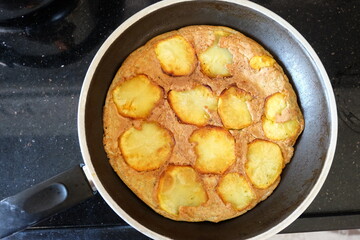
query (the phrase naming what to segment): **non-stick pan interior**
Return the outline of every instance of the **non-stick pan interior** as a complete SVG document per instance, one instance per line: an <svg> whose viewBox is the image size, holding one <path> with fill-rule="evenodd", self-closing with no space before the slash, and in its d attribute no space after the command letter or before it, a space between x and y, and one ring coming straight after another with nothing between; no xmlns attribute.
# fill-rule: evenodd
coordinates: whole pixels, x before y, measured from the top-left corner
<svg viewBox="0 0 360 240"><path fill-rule="evenodd" d="M86 140L92 163L97 175L107 192L122 209L135 220L147 228L164 236L179 239L221 239L246 238L258 235L274 227L291 214L303 201L307 196L316 182L322 170L330 142L331 132L331 112L323 77L320 73L315 61L311 57L302 43L290 32L277 22L257 10L232 3L211 1L192 1L172 5L155 11L145 16L137 21L118 36L108 49L97 66L87 94L85 116ZM113 171L108 162L102 143L103 134L102 125L102 110L108 88L116 72L125 58L134 50L156 35L189 25L198 25L196 24L224 25L238 30L259 42L273 55L283 67L295 89L305 118L305 128L296 145L296 151L291 163L284 170L281 183L272 195L266 200L244 215L234 219L215 224L207 222L197 223L176 222L165 218L157 214L143 203L127 188Z"/></svg>

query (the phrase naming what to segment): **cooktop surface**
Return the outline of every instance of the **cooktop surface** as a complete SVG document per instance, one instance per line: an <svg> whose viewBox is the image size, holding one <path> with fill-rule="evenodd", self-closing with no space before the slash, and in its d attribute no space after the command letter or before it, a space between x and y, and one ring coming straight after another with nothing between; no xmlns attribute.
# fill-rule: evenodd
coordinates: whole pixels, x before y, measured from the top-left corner
<svg viewBox="0 0 360 240"><path fill-rule="evenodd" d="M59 4L49 0L41 6L24 5L17 13L17 6L0 3L0 199L10 196L83 162L80 151L77 133L77 109L80 92L84 77L92 59L101 45L116 27L135 13L156 1L114 1L67 0ZM360 1L354 0L273 1L265 0L255 2L275 12L295 27L308 41L319 56L327 71L334 90L338 109L339 123L339 132L336 153L328 178L315 200L301 216L282 232L296 232L360 228L360 101L360 27ZM111 210L98 193L92 198L64 212L58 214L8 239L77 239L90 238L125 239L134 238L141 239L146 237L129 226Z"/></svg>

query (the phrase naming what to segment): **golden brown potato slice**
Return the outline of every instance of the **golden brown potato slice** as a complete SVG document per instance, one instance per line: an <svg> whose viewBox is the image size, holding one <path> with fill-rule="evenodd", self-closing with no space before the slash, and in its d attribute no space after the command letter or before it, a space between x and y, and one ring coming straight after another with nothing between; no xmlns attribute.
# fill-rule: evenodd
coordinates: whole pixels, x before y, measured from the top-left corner
<svg viewBox="0 0 360 240"><path fill-rule="evenodd" d="M265 115L267 119L274 121L276 121L278 115L280 117L283 111L287 106L288 104L285 95L279 92L268 97L265 102Z"/></svg>
<svg viewBox="0 0 360 240"><path fill-rule="evenodd" d="M258 70L265 67L271 67L277 62L272 57L265 55L261 55L263 56L255 56L250 59L250 64L251 68Z"/></svg>
<svg viewBox="0 0 360 240"><path fill-rule="evenodd" d="M160 178L159 183L157 195L159 202L161 208L170 214L177 215L180 207L185 206L198 206L206 202L208 198L205 190L202 184L199 179L199 177L195 170L191 167L187 166L169 166Z"/></svg>
<svg viewBox="0 0 360 240"><path fill-rule="evenodd" d="M230 29L226 29L226 31L224 30L215 30L214 33L215 37L219 38L216 41L218 42L220 37L223 37L228 36L233 33L237 34L236 33L236 31L231 31Z"/></svg>
<svg viewBox="0 0 360 240"><path fill-rule="evenodd" d="M242 210L248 206L256 199L256 195L251 186L247 181L244 176L239 175L239 173L228 173L221 179L217 187L217 191L224 203L230 203L234 209L238 210Z"/></svg>
<svg viewBox="0 0 360 240"><path fill-rule="evenodd" d="M134 77L123 82L114 89L112 93L113 100L116 106L119 113L123 116L133 118L146 118L150 114L152 110L160 100L163 96L163 92L161 88L155 84L150 81L147 76L143 75L138 75Z"/></svg>
<svg viewBox="0 0 360 240"><path fill-rule="evenodd" d="M171 107L182 122L192 124L199 126L203 126L207 124L210 118L210 111L216 111L217 107L217 98L209 88L201 85L199 85L194 88L189 90L181 91L177 91L173 90L169 92L168 96L168 100Z"/></svg>
<svg viewBox="0 0 360 240"><path fill-rule="evenodd" d="M120 149L125 161L129 166L138 171L144 171L153 170L159 168L170 156L174 145L174 141L171 133L166 129L162 127L157 123L153 122L143 122L139 128L132 127L125 131L121 136L119 140L119 145Z"/></svg>
<svg viewBox="0 0 360 240"><path fill-rule="evenodd" d="M155 47L155 52L158 59L161 65L163 71L169 75L174 76L182 76L191 74L194 70L196 66L196 61L197 61L194 48L192 46L185 38L179 35L177 35L165 39L160 41Z"/></svg>
<svg viewBox="0 0 360 240"><path fill-rule="evenodd" d="M290 138L291 138L297 135L300 129L300 124L298 120L297 119L293 119L285 122L275 122L266 118L267 117L263 117L262 120L262 126L266 137L273 140L284 140Z"/></svg>
<svg viewBox="0 0 360 240"><path fill-rule="evenodd" d="M201 68L204 74L210 77L216 77L218 76L227 77L231 76L231 74L227 67L228 65L233 63L233 56L228 49L220 47L218 43L221 37L229 35L229 33L222 31L217 31L213 33L215 34L215 39L214 44L207 49L203 52L199 54L199 60Z"/></svg>
<svg viewBox="0 0 360 240"><path fill-rule="evenodd" d="M195 164L195 168L199 171L203 173L211 173L220 174L222 173L235 162L235 141L232 135L226 130L222 128L218 127L212 127L208 126L210 127L205 127L195 130L190 137L189 142L196 143L195 147L195 151L197 158Z"/></svg>
<svg viewBox="0 0 360 240"><path fill-rule="evenodd" d="M257 139L252 142L248 144L247 156L247 160L245 164L245 169L246 173L256 188L264 189L268 187L275 182L276 179L281 175L282 169L284 165L283 160L283 156L280 147L276 144L268 141Z"/></svg>
<svg viewBox="0 0 360 240"><path fill-rule="evenodd" d="M218 112L225 128L232 129L241 129L248 126L252 123L252 117L249 111L248 107L247 102L251 100L251 95L243 90L236 87L231 87L224 91L220 96L218 102Z"/></svg>

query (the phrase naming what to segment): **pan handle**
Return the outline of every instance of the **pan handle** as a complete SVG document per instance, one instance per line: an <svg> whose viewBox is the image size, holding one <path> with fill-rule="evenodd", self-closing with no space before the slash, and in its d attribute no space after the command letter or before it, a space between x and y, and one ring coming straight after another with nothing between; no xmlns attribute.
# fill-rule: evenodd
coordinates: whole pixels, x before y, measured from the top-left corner
<svg viewBox="0 0 360 240"><path fill-rule="evenodd" d="M4 199L0 201L0 239L10 235L49 217L54 214L64 210L89 198L94 195L94 193L82 168L82 166L78 165L62 173L36 185L17 194Z"/></svg>

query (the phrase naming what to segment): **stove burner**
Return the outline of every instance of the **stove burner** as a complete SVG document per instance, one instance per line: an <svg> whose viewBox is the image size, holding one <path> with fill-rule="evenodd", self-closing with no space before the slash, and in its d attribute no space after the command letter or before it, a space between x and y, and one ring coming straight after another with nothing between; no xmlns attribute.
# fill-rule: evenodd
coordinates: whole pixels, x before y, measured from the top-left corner
<svg viewBox="0 0 360 240"><path fill-rule="evenodd" d="M110 6L101 6L97 0L23 0L17 5L11 1L8 3L0 3L0 43L0 65L12 67L16 65L41 68L55 68L66 65L79 59L87 52L91 51L96 46L102 38L97 37L100 28L102 32L112 30L107 27L102 25L101 21L104 17L114 15L113 11Z"/></svg>
<svg viewBox="0 0 360 240"><path fill-rule="evenodd" d="M0 3L0 25L1 31L14 31L21 28L30 27L37 25L40 23L47 23L52 22L65 17L67 15L75 8L79 0L63 0L59 1L53 0L21 0L19 1L4 1Z"/></svg>

